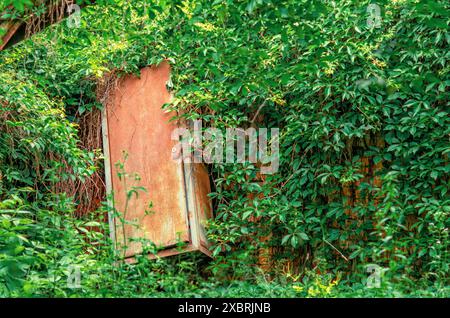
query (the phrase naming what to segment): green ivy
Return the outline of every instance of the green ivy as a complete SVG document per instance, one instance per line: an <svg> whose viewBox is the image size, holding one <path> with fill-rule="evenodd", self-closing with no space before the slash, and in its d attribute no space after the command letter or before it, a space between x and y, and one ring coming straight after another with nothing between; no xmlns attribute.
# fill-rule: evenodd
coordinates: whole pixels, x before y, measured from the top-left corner
<svg viewBox="0 0 450 318"><path fill-rule="evenodd" d="M448 234L450 206L449 185L450 120L449 111L449 5L447 1L377 1L382 11L379 28L369 24L367 8L372 1L241 0L209 1L128 1L114 0L83 8L80 28L71 28L63 21L0 55L0 119L0 198L10 200L12 195L31 202L42 202L51 191L51 183L62 177L82 178L93 171L93 156L78 149L74 115L100 107L95 92L97 82L110 71L117 75L138 72L144 66L167 60L171 63L174 101L165 107L182 110L186 119L202 119L205 126L213 126L223 130L230 127L249 127L256 112L260 109L257 124L262 127L280 128L280 171L261 182L258 166L247 163L241 165L213 164L208 167L212 176L215 217L209 224L208 231L215 258L207 265L211 275L222 282L241 280L255 281L260 274L256 268L259 250L271 247L275 264L291 261L294 267L289 273L274 265L268 276L281 284L292 284L292 275L298 275L305 285L301 296L308 296L309 271L342 277L340 284L356 288L344 294L356 296L364 293L367 264L376 264L384 270L384 287L373 294L397 295L392 286L404 286L406 294L417 285L438 289L437 295L445 294L449 269L449 245ZM332 283L318 280L311 293L327 293ZM73 174L62 176L58 174L61 157L72 167ZM148 274L172 293L180 292L180 287L167 287L164 277L155 278L157 271ZM176 276L185 289L193 278ZM367 173L364 162L379 168ZM8 251L14 250L20 239L15 238ZM22 187L29 187L34 190L20 195ZM350 204L348 192L358 198ZM289 287L286 295L297 295Z"/></svg>

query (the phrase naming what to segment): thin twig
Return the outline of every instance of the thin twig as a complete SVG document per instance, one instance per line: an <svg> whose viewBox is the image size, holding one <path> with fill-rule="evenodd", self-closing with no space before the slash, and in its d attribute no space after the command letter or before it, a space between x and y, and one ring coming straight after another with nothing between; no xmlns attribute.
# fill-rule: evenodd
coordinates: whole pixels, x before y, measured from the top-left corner
<svg viewBox="0 0 450 318"><path fill-rule="evenodd" d="M338 249L325 239L323 239L323 241L333 248L336 251L341 255L339 256L342 256L345 260L346 261L348 262L349 260L345 255L341 253Z"/></svg>

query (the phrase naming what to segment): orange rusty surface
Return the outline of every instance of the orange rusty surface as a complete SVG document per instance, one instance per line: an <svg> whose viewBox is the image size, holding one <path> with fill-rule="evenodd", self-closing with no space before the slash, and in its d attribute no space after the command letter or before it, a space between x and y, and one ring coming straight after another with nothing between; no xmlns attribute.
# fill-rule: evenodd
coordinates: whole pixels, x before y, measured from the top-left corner
<svg viewBox="0 0 450 318"><path fill-rule="evenodd" d="M119 244L124 242L124 232L126 241L132 238L145 238L160 246L167 247L175 244L179 241L189 241L189 227L188 223L183 171L182 164L172 160L172 149L177 141L171 140L171 133L177 126L175 122L168 120L175 114L164 112L161 108L163 104L169 102L171 97L166 88L166 83L169 79L170 73L170 65L164 62L157 66L147 67L141 70L141 77L128 76L123 79L117 87L114 94L113 102L107 109L108 131L112 185L114 195L115 207L121 214L125 211L127 192L134 186L145 186L146 192L139 191L139 198L134 196L129 200L125 219L136 223L137 225L126 224L123 231L116 218L116 239ZM125 170L130 175L136 173L140 176L140 180L126 179L126 186L123 180L119 180L115 164L119 161L123 162L123 151L127 151L128 157L125 163ZM141 243L129 243L125 256L129 257L142 252ZM153 207L148 209L149 202L153 202ZM153 213L146 215L145 210L149 210Z"/></svg>

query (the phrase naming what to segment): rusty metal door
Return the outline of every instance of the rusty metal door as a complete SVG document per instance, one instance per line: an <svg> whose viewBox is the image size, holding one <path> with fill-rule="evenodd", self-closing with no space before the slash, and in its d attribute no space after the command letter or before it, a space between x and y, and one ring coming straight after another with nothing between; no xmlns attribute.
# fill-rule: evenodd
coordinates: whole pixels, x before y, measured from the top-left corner
<svg viewBox="0 0 450 318"><path fill-rule="evenodd" d="M125 224L118 218L112 218L112 228L116 242L120 245L126 242L126 250L125 257L130 257L142 252L141 242L129 242L130 239L144 238L163 248L169 248L180 242L188 243L184 251L199 249L207 253L205 248L207 244L201 220L211 215L211 206L206 195L209 190L209 181L200 167L190 166L191 174L185 179L186 167L183 163L172 160L172 149L177 141L171 140L171 133L178 125L169 119L175 114L164 112L161 108L164 103L170 102L171 96L165 87L170 75L170 65L164 62L157 66L147 67L141 70L140 78L133 76L127 76L121 80L114 92L112 102L107 105L103 115L104 149L108 192L112 191L115 209L122 214ZM143 187L146 191L138 190L130 196L133 187ZM178 250L173 249L165 255L176 254ZM119 162L123 164L123 170L116 164ZM198 174L202 182L196 180ZM193 186L187 190L186 184ZM203 208L197 208L198 203ZM125 171L128 175L121 175ZM125 161L124 153L127 157Z"/></svg>

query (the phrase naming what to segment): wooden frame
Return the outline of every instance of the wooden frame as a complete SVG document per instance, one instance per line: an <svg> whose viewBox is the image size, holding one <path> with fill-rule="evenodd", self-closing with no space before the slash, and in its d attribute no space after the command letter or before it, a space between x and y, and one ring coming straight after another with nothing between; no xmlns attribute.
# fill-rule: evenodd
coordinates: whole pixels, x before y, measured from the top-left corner
<svg viewBox="0 0 450 318"><path fill-rule="evenodd" d="M7 21L9 22L5 22L0 25L0 28L6 29L6 32L0 40L0 51L2 51L7 45L11 39L23 23L19 21Z"/></svg>

